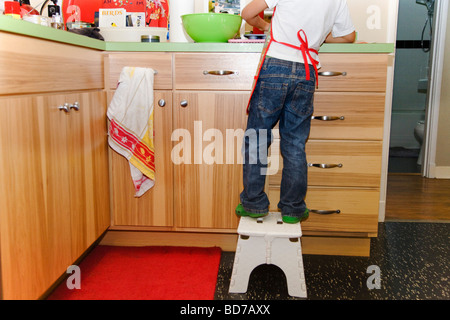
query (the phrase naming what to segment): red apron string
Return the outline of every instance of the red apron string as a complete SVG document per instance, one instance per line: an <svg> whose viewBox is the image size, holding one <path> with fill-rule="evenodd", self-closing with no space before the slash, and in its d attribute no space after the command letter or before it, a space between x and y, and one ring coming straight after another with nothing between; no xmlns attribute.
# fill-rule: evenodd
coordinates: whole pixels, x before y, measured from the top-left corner
<svg viewBox="0 0 450 320"><path fill-rule="evenodd" d="M318 70L317 66L319 61L313 59L310 53L311 52L318 54L318 51L314 49L308 47L308 42L306 34L303 29L299 30L297 34L301 44L300 46L296 46L289 43L281 42L274 39L272 29L271 27L271 41L273 41L297 50L301 50L304 62L306 74L306 80L310 80L310 76L308 58L311 62L315 70L316 76L316 84L318 84Z"/></svg>
<svg viewBox="0 0 450 320"><path fill-rule="evenodd" d="M298 31L297 35L300 41L300 46L296 46L291 44L277 41L273 36L272 26L270 29L270 39L262 55L262 56L257 73L254 78L253 88L250 96L250 100L253 94L255 88L256 82L258 78L264 61L266 57L268 51L272 42L276 42L301 51L303 57L305 68L306 76L306 80L310 81L310 70L309 68L308 57L311 62L314 68L316 77L316 87L318 87L318 69L317 65L320 63L318 61L313 59L310 52L312 52L318 55L319 54L317 50L308 47L308 42L306 34L303 29ZM248 114L250 101L249 102L246 109ZM274 8L273 16L274 18L276 8Z"/></svg>

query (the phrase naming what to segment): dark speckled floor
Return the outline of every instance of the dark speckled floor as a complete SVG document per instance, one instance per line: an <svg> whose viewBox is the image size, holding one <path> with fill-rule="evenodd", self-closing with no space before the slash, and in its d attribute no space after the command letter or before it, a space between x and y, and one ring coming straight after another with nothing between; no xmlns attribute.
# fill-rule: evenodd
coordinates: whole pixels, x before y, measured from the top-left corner
<svg viewBox="0 0 450 320"><path fill-rule="evenodd" d="M450 223L441 223L388 222L379 224L379 236L371 241L371 254L369 258L357 257L303 255L304 269L307 287L308 300L450 300ZM282 270L273 265L262 265L254 269L250 277L248 291L244 294L229 294L228 290L234 258L234 252L223 252L217 283L215 296L215 300L295 300L300 298L290 297L287 293L286 279ZM367 280L372 274L367 273L367 268L372 265L379 266L381 273L381 288L369 290L367 286Z"/></svg>

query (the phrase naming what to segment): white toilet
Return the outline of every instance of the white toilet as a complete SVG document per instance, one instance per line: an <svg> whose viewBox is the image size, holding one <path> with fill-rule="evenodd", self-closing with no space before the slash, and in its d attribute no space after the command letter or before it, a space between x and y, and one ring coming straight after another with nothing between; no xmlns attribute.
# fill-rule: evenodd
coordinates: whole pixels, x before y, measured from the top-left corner
<svg viewBox="0 0 450 320"><path fill-rule="evenodd" d="M419 121L418 121L414 129L414 135L417 141L419 142L420 146L420 151L417 163L418 165L422 165L423 149L423 142L425 125L425 121L423 120Z"/></svg>

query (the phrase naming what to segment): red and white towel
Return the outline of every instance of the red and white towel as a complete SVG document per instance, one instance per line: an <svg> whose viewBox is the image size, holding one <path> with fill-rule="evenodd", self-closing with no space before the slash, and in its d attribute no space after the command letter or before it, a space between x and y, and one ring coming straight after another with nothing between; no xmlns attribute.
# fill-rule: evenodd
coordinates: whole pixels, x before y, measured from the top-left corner
<svg viewBox="0 0 450 320"><path fill-rule="evenodd" d="M155 185L154 129L153 128L153 113L154 109L153 100L153 96L154 70L148 68L124 67L120 75L118 86L107 111L107 115L110 121L109 128L109 136L108 140L110 147L123 156L129 161L131 177L135 187L136 192L135 196L139 197Z"/></svg>

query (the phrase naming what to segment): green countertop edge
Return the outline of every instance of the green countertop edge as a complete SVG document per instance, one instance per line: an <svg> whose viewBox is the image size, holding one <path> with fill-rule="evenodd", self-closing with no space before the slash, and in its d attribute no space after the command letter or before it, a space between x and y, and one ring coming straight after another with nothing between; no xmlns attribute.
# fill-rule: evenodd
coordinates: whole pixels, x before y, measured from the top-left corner
<svg viewBox="0 0 450 320"><path fill-rule="evenodd" d="M263 44L235 43L172 43L168 42L154 43L137 43L115 42L106 42L105 51L113 52L116 51L155 52L159 51L172 52L257 52L257 53L261 52L263 48ZM394 44L389 44L385 43L381 44L364 44L357 43L353 44L324 44L320 49L319 53L390 53L394 52L395 48Z"/></svg>
<svg viewBox="0 0 450 320"><path fill-rule="evenodd" d="M106 42L106 51L110 52L119 51L149 52L226 52L262 52L263 44L233 43L189 43L171 42L149 43L138 43L116 42Z"/></svg>
<svg viewBox="0 0 450 320"><path fill-rule="evenodd" d="M8 32L47 40L104 51L113 52L257 52L262 52L263 44L243 43L174 43L169 42L151 43L129 42L107 42L83 36L69 32L35 24L7 16L0 16L0 31ZM324 44L320 49L320 53L391 53L395 51L395 43L355 43L353 44Z"/></svg>

